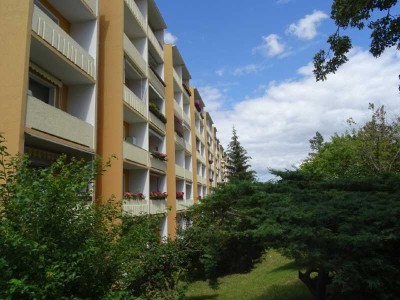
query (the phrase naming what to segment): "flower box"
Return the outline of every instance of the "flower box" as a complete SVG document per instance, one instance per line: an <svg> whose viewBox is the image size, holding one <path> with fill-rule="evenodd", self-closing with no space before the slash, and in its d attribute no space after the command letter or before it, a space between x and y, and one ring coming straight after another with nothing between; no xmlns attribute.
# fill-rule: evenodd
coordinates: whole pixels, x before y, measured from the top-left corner
<svg viewBox="0 0 400 300"><path fill-rule="evenodd" d="M145 198L144 194L142 193L134 193L126 192L124 196L124 199L127 200L144 200Z"/></svg>
<svg viewBox="0 0 400 300"><path fill-rule="evenodd" d="M176 192L176 199L183 199L184 195L184 192Z"/></svg>
<svg viewBox="0 0 400 300"><path fill-rule="evenodd" d="M165 192L154 191L150 192L150 199L153 200L165 200L167 198L168 194Z"/></svg>
<svg viewBox="0 0 400 300"><path fill-rule="evenodd" d="M157 151L153 151L152 153L151 151L151 154L153 157L162 161L167 161L167 155L163 153Z"/></svg>
<svg viewBox="0 0 400 300"><path fill-rule="evenodd" d="M196 101L194 105L195 105L196 110L200 113L201 113L202 109L202 107L199 101Z"/></svg>

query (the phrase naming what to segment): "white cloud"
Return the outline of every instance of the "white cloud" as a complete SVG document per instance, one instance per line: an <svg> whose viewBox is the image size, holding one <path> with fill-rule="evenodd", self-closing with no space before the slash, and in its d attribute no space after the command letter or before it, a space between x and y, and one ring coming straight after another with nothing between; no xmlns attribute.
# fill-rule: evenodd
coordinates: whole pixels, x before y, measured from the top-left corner
<svg viewBox="0 0 400 300"><path fill-rule="evenodd" d="M221 68L219 69L215 72L218 76L222 77L225 73L225 68Z"/></svg>
<svg viewBox="0 0 400 300"><path fill-rule="evenodd" d="M400 53L394 49L386 51L378 60L374 58L367 52L356 50L352 55L350 61L335 74L329 76L326 82L316 82L313 76L311 65L307 65L299 69L300 79L290 81L266 83L263 95L238 102L231 110L222 110L221 105L224 95L212 89L208 91L206 106L213 98L217 100L216 110L212 112L213 119L218 128L218 136L225 147L229 141L233 124L237 128L240 141L253 159L251 163L262 179L270 178L266 168L289 168L293 165L298 165L307 155L309 151L309 140L319 130L327 139L336 132L344 132L347 128L346 120L351 117L360 124L366 121L370 114L368 110L368 103L373 102L377 105L385 104L390 115L400 114L398 87L399 83L398 76L400 68Z"/></svg>
<svg viewBox="0 0 400 300"><path fill-rule="evenodd" d="M265 68L261 65L251 64L245 66L239 67L235 69L234 70L232 74L235 76L240 76L252 74L255 74L263 70Z"/></svg>
<svg viewBox="0 0 400 300"><path fill-rule="evenodd" d="M260 53L265 56L269 57L273 57L282 54L285 50L285 45L281 42L281 38L276 34L270 34L270 35L262 37L262 44L253 49L253 53Z"/></svg>
<svg viewBox="0 0 400 300"><path fill-rule="evenodd" d="M225 96L220 88L213 86L203 86L198 88L203 100L206 106L205 110L211 113L212 113L220 109L222 106Z"/></svg>
<svg viewBox="0 0 400 300"><path fill-rule="evenodd" d="M171 44L175 45L177 43L178 39L178 38L168 31L165 31L164 36L164 40L166 44Z"/></svg>
<svg viewBox="0 0 400 300"><path fill-rule="evenodd" d="M318 33L317 28L324 19L328 18L328 15L321 11L315 10L312 14L307 15L301 19L296 23L290 24L286 31L287 34L292 34L300 39L307 40L312 40Z"/></svg>

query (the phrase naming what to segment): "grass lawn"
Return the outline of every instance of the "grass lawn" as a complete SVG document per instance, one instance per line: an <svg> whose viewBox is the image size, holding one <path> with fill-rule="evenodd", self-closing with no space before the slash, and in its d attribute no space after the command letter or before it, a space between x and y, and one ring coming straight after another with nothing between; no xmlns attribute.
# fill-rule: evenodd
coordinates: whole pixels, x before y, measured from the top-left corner
<svg viewBox="0 0 400 300"><path fill-rule="evenodd" d="M310 300L311 298L306 288L297 278L297 269L293 262L283 257L278 253L271 251L266 255L264 260L253 269L250 273L246 274L229 275L220 279L220 287L216 290L211 289L206 282L199 281L190 285L187 294L189 300L204 300L208 299L219 300L231 299L258 300Z"/></svg>

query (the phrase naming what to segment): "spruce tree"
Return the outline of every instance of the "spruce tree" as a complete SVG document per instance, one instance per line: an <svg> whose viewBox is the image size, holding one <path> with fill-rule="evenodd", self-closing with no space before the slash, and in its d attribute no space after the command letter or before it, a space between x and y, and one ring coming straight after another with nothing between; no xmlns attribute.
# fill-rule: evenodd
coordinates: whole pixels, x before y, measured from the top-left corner
<svg viewBox="0 0 400 300"><path fill-rule="evenodd" d="M239 141L237 133L235 128L233 126L233 133L231 141L228 145L227 154L227 167L226 165L227 170L228 176L227 175L229 181L236 180L246 180L255 181L255 171L249 169L251 168L249 161L251 157L247 155L247 151L242 147Z"/></svg>

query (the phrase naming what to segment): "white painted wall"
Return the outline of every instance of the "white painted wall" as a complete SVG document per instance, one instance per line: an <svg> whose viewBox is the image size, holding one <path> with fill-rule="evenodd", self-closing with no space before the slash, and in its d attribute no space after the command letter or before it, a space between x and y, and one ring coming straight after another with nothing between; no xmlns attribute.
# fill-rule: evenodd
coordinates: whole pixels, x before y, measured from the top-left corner
<svg viewBox="0 0 400 300"><path fill-rule="evenodd" d="M175 156L176 164L182 167L186 166L185 165L185 154L184 150L176 150L175 152Z"/></svg>
<svg viewBox="0 0 400 300"><path fill-rule="evenodd" d="M67 112L76 117L94 126L95 125L96 111L96 92L95 85L75 85L73 86L69 86L68 94L67 107Z"/></svg>
<svg viewBox="0 0 400 300"><path fill-rule="evenodd" d="M149 184L148 175L149 171L145 169L139 169L137 170L130 170L129 173L129 183L128 187L130 192L135 193L143 193L147 199L149 196Z"/></svg>
<svg viewBox="0 0 400 300"><path fill-rule="evenodd" d="M75 23L71 24L70 34L73 39L84 49L97 61L97 52L98 30L98 24L97 20L92 20L90 21Z"/></svg>
<svg viewBox="0 0 400 300"><path fill-rule="evenodd" d="M137 146L142 148L146 150L148 150L148 123L136 123L130 124L129 129L130 134L136 137Z"/></svg>

